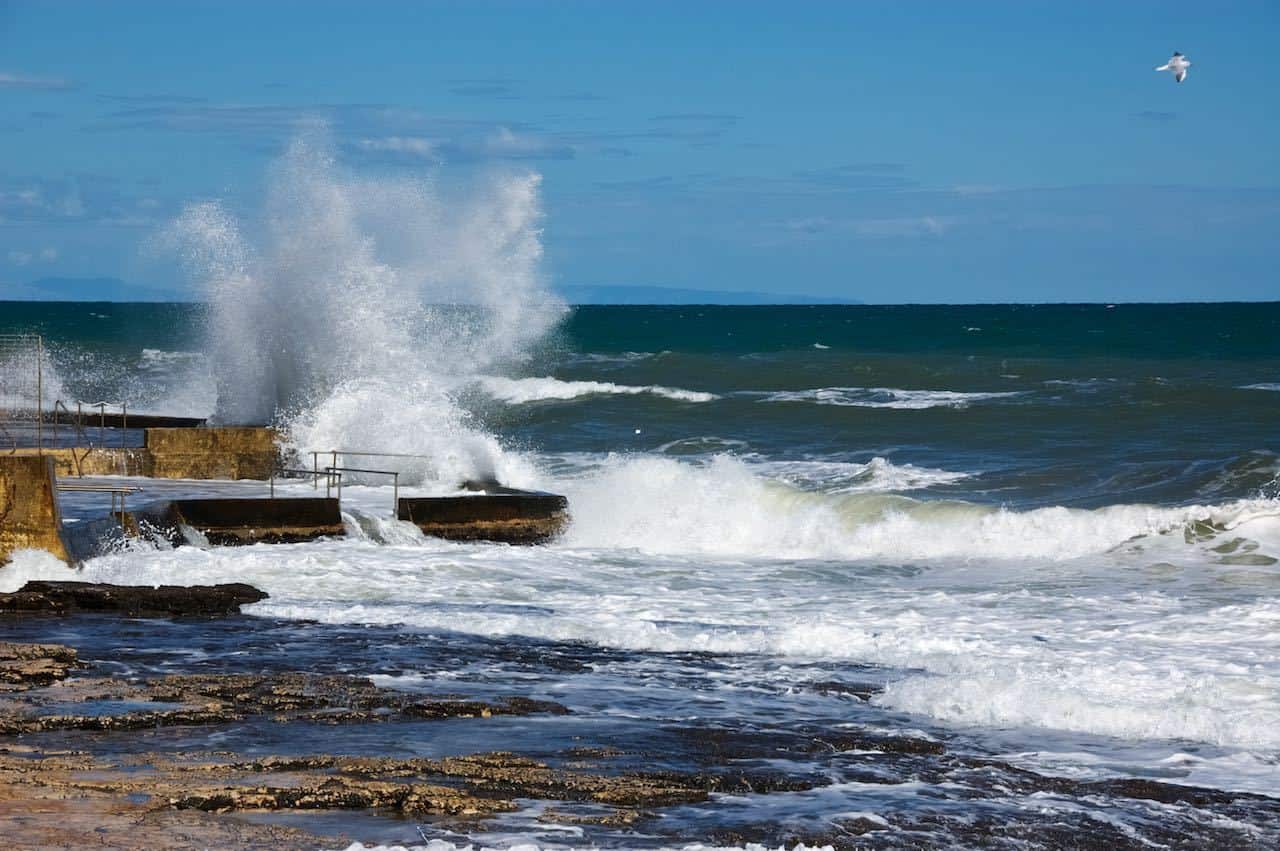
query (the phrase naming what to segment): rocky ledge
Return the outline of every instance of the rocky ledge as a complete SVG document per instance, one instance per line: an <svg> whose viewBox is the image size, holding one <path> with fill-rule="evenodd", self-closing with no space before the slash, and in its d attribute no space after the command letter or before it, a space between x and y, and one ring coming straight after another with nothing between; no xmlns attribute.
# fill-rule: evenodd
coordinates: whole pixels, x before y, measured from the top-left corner
<svg viewBox="0 0 1280 851"><path fill-rule="evenodd" d="M238 613L240 606L266 599L268 594L246 584L236 583L207 586L124 586L100 583L31 581L14 593L0 593L0 616L58 616L79 613L105 613L131 617L219 617Z"/></svg>
<svg viewBox="0 0 1280 851"><path fill-rule="evenodd" d="M53 644L17 644L9 642L0 642L0 692L25 690L37 686L43 686L63 679L73 670L84 666L79 662L77 651L64 646Z"/></svg>

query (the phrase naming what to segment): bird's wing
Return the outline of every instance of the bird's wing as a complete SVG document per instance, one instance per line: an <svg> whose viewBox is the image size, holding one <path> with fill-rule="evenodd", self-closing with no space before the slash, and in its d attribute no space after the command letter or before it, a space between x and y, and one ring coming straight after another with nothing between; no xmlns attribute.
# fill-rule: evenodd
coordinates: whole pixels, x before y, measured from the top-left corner
<svg viewBox="0 0 1280 851"><path fill-rule="evenodd" d="M1165 65L1155 67L1155 71L1165 71L1170 69L1170 66L1167 62Z"/></svg>
<svg viewBox="0 0 1280 851"><path fill-rule="evenodd" d="M1184 69L1175 72L1175 81L1179 83L1183 82L1187 75L1187 71Z"/></svg>

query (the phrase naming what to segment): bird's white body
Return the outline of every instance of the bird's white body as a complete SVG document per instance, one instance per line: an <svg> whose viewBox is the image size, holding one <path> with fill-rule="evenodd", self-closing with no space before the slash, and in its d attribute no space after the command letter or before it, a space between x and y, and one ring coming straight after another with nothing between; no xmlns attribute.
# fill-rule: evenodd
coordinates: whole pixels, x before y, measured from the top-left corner
<svg viewBox="0 0 1280 851"><path fill-rule="evenodd" d="M1176 82L1181 83L1186 78L1191 62L1184 56L1181 53L1175 52L1167 63L1154 69L1157 71L1168 71L1172 73Z"/></svg>

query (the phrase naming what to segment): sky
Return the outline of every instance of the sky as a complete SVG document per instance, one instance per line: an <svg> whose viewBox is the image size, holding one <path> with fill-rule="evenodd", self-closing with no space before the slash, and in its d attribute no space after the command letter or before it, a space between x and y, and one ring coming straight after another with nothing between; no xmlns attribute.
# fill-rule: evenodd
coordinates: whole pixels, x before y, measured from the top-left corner
<svg viewBox="0 0 1280 851"><path fill-rule="evenodd" d="M882 303L963 302L1275 300L1280 294L1280 107L1273 53L1280 36L1280 2L1121 2L585 2L0 2L0 299L41 277L115 276L144 286L181 290L181 275L144 248L189 203L216 198L233 210L260 206L270 162L303 127L323 122L346 170L459 183L501 170L542 174L544 276L555 286L640 285L817 296ZM1183 85L1153 70L1176 48L1194 63Z"/></svg>

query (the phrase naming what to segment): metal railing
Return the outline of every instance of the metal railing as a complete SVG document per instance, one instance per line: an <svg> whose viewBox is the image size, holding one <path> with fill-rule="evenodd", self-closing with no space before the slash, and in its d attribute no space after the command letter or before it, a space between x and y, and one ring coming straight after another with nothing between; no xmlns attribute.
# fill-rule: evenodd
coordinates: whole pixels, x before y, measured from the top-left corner
<svg viewBox="0 0 1280 851"><path fill-rule="evenodd" d="M398 482L399 472L395 471L342 467L327 467L323 469L326 474L335 473L355 473L385 475L391 476L393 480L393 516L398 509ZM340 476L337 483L337 498L341 501L342 481Z"/></svg>
<svg viewBox="0 0 1280 851"><path fill-rule="evenodd" d="M127 507L126 500L129 495L142 492L143 488L137 486L73 483L56 483L56 489L60 492L85 493L111 493L111 515L117 517L122 529L127 529Z"/></svg>
<svg viewBox="0 0 1280 851"><path fill-rule="evenodd" d="M42 336L35 334L0 334L0 429L11 446L11 455L18 449L18 440L4 424L5 420L14 424L30 420L36 432L36 446L43 449L43 363L45 356Z"/></svg>
<svg viewBox="0 0 1280 851"><path fill-rule="evenodd" d="M125 445L128 418L127 403L110 403L100 402L87 403L77 402L77 429L83 435L84 408L98 409L99 422L98 429L99 445L106 446L106 419L108 407L120 409L121 415L119 430L121 448ZM55 404L55 415L57 405L61 405L65 411L67 407L59 400ZM92 409L89 415L92 416Z"/></svg>
<svg viewBox="0 0 1280 851"><path fill-rule="evenodd" d="M271 498L275 498L275 486L277 479L308 478L312 479L313 488L318 488L318 479L323 475L326 481L326 497L330 496L335 485L340 495L342 474L336 470L327 469L323 471L308 470L297 468L274 468L269 479L269 493Z"/></svg>

